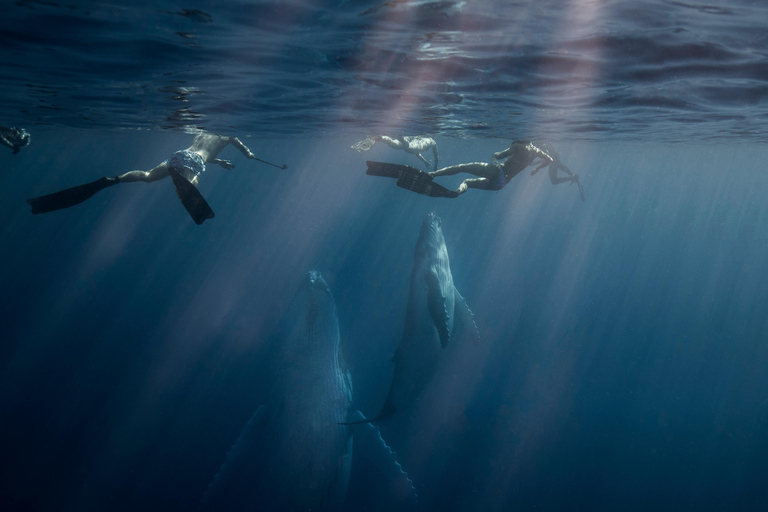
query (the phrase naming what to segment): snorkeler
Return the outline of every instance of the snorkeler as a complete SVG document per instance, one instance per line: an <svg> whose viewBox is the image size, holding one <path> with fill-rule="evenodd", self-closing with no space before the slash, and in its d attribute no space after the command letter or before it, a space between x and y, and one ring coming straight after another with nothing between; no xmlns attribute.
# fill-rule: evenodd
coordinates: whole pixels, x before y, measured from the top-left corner
<svg viewBox="0 0 768 512"><path fill-rule="evenodd" d="M418 157L425 165L428 169L437 170L438 162L438 158L437 143L431 137L415 136L399 136L395 138L391 138L387 136L377 135L365 139L355 144L351 147L359 152L363 152L367 151L377 142L382 142L394 149L403 150ZM433 158L433 163L430 163L421 153L430 149L432 150Z"/></svg>
<svg viewBox="0 0 768 512"><path fill-rule="evenodd" d="M548 154L531 142L525 141L515 141L504 151L492 154L492 163L476 162L451 166L433 172L427 173L431 178L465 173L472 174L479 177L464 180L455 191L458 196L471 188L486 190L500 190L513 178L538 158L544 161L530 173L533 175L545 166L551 164L554 160Z"/></svg>
<svg viewBox="0 0 768 512"><path fill-rule="evenodd" d="M207 133L198 134L189 148L174 153L170 158L148 171L135 170L115 177L103 177L95 181L51 194L26 200L32 207L32 214L43 213L65 208L81 203L102 189L123 182L153 182L171 176L174 185L179 198L196 223L200 224L205 220L214 216L213 212L197 189L200 176L205 170L205 163L214 163L226 169L233 169L235 164L215 157L230 143L248 158L258 160L271 165L276 165L259 159L236 137L223 136ZM285 170L287 165L277 166Z"/></svg>
<svg viewBox="0 0 768 512"><path fill-rule="evenodd" d="M500 190L514 177L540 157L544 161L530 173L533 175L545 166L550 164L554 161L548 154L531 142L527 141L514 141L506 150L493 154L492 163L476 162L451 166L432 172L424 172L410 166L368 161L367 174L372 175L398 178L397 185L420 194L435 197L455 198L472 188L487 190ZM465 172L479 177L477 178L465 179L454 192L434 182L433 178L440 176L453 175ZM501 164L498 160L504 160Z"/></svg>
<svg viewBox="0 0 768 512"><path fill-rule="evenodd" d="M563 183L576 183L578 187L581 199L583 202L585 200L583 188L579 180L579 175L574 173L566 166L561 161L559 155L555 150L551 143L547 142L538 142L535 144L548 153L553 160L553 161L549 166L549 177L552 184L557 185ZM569 177L558 177L558 169L562 169ZM533 171L532 175L536 173Z"/></svg>
<svg viewBox="0 0 768 512"><path fill-rule="evenodd" d="M31 141L31 136L25 129L21 128L0 126L0 143L13 149L13 154L18 154L21 148L28 146Z"/></svg>

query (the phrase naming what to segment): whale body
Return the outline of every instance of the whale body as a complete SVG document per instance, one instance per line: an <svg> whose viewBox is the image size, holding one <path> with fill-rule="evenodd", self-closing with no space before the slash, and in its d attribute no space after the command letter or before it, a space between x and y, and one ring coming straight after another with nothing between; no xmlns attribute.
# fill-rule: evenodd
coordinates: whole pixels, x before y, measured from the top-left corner
<svg viewBox="0 0 768 512"><path fill-rule="evenodd" d="M275 357L277 370L274 384L267 403L258 408L244 428L203 498L202 510L317 511L336 511L342 508L350 476L353 446L353 438L382 458L391 478L395 479L411 493L412 484L397 462L393 453L380 437L378 428L352 427L341 423L363 420L362 414L352 408L352 392L350 376L342 355L335 303L328 287L319 272L313 271L307 274L293 300L285 319L280 344Z"/></svg>
<svg viewBox="0 0 768 512"><path fill-rule="evenodd" d="M417 401L433 377L444 354L444 350L456 335L455 328L457 318L471 331L475 344L480 340L472 312L454 284L440 218L431 212L423 222L416 246L405 321L402 338L393 356L394 372L389 392L380 413L368 421L376 421L392 415L396 412L411 406Z"/></svg>

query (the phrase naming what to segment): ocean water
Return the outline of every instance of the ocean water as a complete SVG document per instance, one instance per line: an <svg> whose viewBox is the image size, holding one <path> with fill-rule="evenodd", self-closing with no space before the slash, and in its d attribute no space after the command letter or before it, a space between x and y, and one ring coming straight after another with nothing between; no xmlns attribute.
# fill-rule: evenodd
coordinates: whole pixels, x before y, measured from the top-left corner
<svg viewBox="0 0 768 512"><path fill-rule="evenodd" d="M16 155L0 145L2 241L0 269L0 509L9 511L194 510L244 424L269 393L271 340L303 275L312 268L322 272L337 302L343 350L354 383L354 402L367 416L378 412L389 388L392 355L402 334L413 253L421 222L430 211L440 216L456 285L474 311L482 342L458 340L417 408L381 424L381 431L419 491L418 511L582 510L764 510L768 504L768 193L765 165L768 154L768 7L757 1L312 1L64 2L21 0L4 5L0 19L0 125L26 127L33 142ZM456 199L434 199L403 190L388 179L365 175L365 159L420 165L414 157L378 144L362 155L349 147L370 133L431 135L438 143L441 166L488 159L515 139L550 140L585 188L583 203L575 186L550 184L546 169L534 176L524 171L500 192L472 190ZM237 166L231 171L209 165L198 186L217 216L196 227L167 181L114 186L69 209L33 216L25 199L134 169L149 169L189 144L200 129L239 137L261 159L289 166L285 171L246 159L231 147L220 154ZM353 468L345 511L400 510L402 504L364 460ZM459 176L440 181L454 188Z"/></svg>

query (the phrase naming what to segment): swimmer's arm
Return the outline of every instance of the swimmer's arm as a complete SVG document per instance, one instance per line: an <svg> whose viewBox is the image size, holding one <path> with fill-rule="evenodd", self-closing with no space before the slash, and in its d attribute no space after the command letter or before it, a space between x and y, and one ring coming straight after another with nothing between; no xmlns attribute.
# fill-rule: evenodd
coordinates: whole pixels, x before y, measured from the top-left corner
<svg viewBox="0 0 768 512"><path fill-rule="evenodd" d="M433 163L434 161L433 169L435 172L438 168L438 154L437 145L436 143L432 146L433 158Z"/></svg>
<svg viewBox="0 0 768 512"><path fill-rule="evenodd" d="M236 137L232 137L230 140L230 143L248 158L251 159L255 159L256 157L254 153L244 144ZM223 167L227 168L226 166L222 165Z"/></svg>
<svg viewBox="0 0 768 512"><path fill-rule="evenodd" d="M531 171L530 175L535 175L538 171L544 167L549 165L555 161L545 152L538 148L534 147L533 150L536 152L536 156L542 159L544 161L537 167Z"/></svg>
<svg viewBox="0 0 768 512"><path fill-rule="evenodd" d="M490 180L486 178L472 178L464 180L464 182L468 188L473 188L483 190L497 190L496 185Z"/></svg>
<svg viewBox="0 0 768 512"><path fill-rule="evenodd" d="M0 135L0 143L2 143L2 144L12 148L14 147L13 144L8 141L4 136Z"/></svg>
<svg viewBox="0 0 768 512"><path fill-rule="evenodd" d="M500 160L506 158L511 154L512 150L512 146L510 146L510 147L500 152L496 153L494 153L492 159L495 160Z"/></svg>

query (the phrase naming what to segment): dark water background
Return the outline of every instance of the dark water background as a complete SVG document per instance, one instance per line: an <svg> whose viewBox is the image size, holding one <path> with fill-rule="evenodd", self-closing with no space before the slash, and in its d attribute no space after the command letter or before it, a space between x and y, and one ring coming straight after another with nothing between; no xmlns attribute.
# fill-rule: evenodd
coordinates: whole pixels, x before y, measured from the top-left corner
<svg viewBox="0 0 768 512"><path fill-rule="evenodd" d="M24 126L33 133L32 145L16 155L0 146L0 178L3 249L0 253L0 507L4 510L193 510L233 441L268 391L265 346L304 272L318 268L329 283L338 304L343 349L353 377L356 405L368 415L379 409L390 382L390 356L400 339L414 246L422 219L432 210L441 217L456 284L476 313L482 344L457 343L420 408L381 427L418 489L422 510L764 510L768 501L768 355L766 310L768 305L768 181L765 174L766 12L759 2L360 2L198 2L125 5L20 1L6 6L2 20L2 124ZM348 148L364 135L379 131L434 134L443 165L487 159L515 138L548 138L583 182L587 196L582 204L573 185L551 186L545 172L533 177L524 172L499 193L472 191L453 201L418 196L364 173L366 159L415 164L414 158L377 145L363 156ZM247 160L230 147L221 154L237 165L231 172L209 167L199 186L218 216L195 227L167 182L114 186L73 209L33 217L23 199L133 169L149 169L192 141L183 128L202 128L239 136L259 157L290 166L286 172ZM347 510L396 510L374 477L353 472Z"/></svg>

